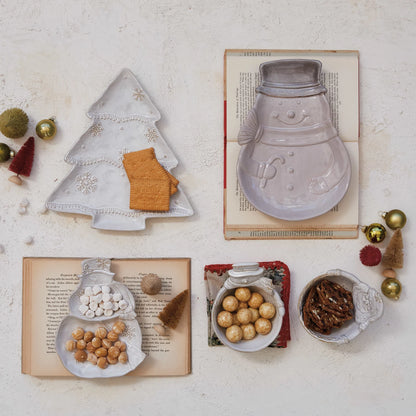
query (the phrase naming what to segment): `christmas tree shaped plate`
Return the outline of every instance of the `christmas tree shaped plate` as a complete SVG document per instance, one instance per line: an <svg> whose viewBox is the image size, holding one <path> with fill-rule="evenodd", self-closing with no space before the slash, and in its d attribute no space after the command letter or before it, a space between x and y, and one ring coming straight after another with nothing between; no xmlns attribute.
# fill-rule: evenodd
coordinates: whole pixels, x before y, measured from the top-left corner
<svg viewBox="0 0 416 416"><path fill-rule="evenodd" d="M110 270L111 261L109 259L95 258L82 261L83 272L80 276L81 284L69 299L70 314L63 319L57 331L55 349L62 363L68 371L79 377L86 378L105 378L122 376L133 370L146 358L146 354L141 350L142 340L142 334L134 310L134 300L132 294L123 284L112 281L114 274ZM129 303L129 307L119 313L115 313L110 316L90 317L80 314L74 303L76 298L85 292L86 288L90 288L99 294L104 287L111 288L113 294L118 293L122 294ZM81 327L85 332L90 331L99 338L96 332L98 328L105 328L106 332L105 338L99 342L101 346L93 349L92 343L96 338L87 342L86 337L82 338L85 342L84 349L76 347L73 351L68 351L66 342L74 342L73 332ZM125 351L128 360L123 364L117 357L113 357L114 350L110 353L109 344L105 351L97 351L104 348L104 339L114 347L119 348L117 355L124 349L115 343L119 341L125 344ZM125 324L125 328L117 336L113 330L112 336L116 336L117 340L110 339L110 332L113 328L114 324L121 321ZM107 368L100 368L94 361L100 356L113 358L114 363L107 362ZM75 359L75 354L81 355L81 350L84 356L79 360Z"/></svg>
<svg viewBox="0 0 416 416"><path fill-rule="evenodd" d="M57 211L83 214L92 216L92 227L100 229L132 231L145 229L146 218L159 217L184 217L193 215L193 210L179 183L177 192L170 196L169 211L145 211L130 209L130 183L122 162L125 154L150 148L154 148L157 161L169 173L178 165L178 161L161 135L155 124L160 118L160 114L131 71L124 69L108 88L103 95L88 111L87 116L92 119L92 124L66 156L64 161L73 165L73 169L52 194L46 202L47 208Z"/></svg>

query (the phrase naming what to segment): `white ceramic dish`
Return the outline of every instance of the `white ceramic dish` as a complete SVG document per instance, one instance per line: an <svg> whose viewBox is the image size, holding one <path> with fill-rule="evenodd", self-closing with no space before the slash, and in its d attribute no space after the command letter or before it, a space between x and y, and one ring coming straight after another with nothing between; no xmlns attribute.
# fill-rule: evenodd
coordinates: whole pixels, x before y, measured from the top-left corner
<svg viewBox="0 0 416 416"><path fill-rule="evenodd" d="M170 174L179 162L154 124L160 119L160 114L131 71L124 69L108 88L101 98L91 107L87 114L92 120L92 125L82 136L65 157L65 161L73 166L72 170L47 200L46 207L54 211L83 214L92 216L92 228L124 231L143 230L146 226L146 219L156 217L186 217L193 215L193 210L179 183L178 190L170 199L170 208L168 212L143 211L130 209L130 184L122 164L123 154L153 147L159 162Z"/></svg>
<svg viewBox="0 0 416 416"><path fill-rule="evenodd" d="M146 355L141 349L142 339L142 333L135 314L135 304L133 296L126 286L113 281L114 273L110 272L111 260L102 258L95 258L82 261L82 273L79 277L81 281L78 287L69 299L70 314L64 318L59 327L56 335L55 348L58 355L65 368L76 376L86 378L105 378L122 376L133 370L145 359ZM106 369L102 369L88 362L77 362L74 358L74 353L65 350L65 342L72 339L71 332L78 327L94 332L99 326L111 331L112 325L118 320L122 320L127 327L119 337L127 346L128 363L124 364L118 363L114 365L109 365ZM129 305L124 311L116 312L110 317L105 316L88 318L80 313L78 309L80 304L79 297L86 287L108 285L115 292L121 293Z"/></svg>
<svg viewBox="0 0 416 416"><path fill-rule="evenodd" d="M80 327L87 331L95 332L98 327L104 327L110 331L112 326L119 318L114 318L96 322L88 321L72 316L67 316L62 322L59 328L56 338L56 350L61 361L67 370L76 376L84 378L106 378L122 376L135 369L145 358L146 354L141 351L142 335L137 319L123 320L126 325L126 329L120 336L120 340L126 343L126 351L128 355L128 362L125 364L118 363L114 365L109 365L106 369L102 369L97 366L92 364L87 361L82 363L75 360L72 352L65 351L65 342L72 339L71 334L75 328Z"/></svg>
<svg viewBox="0 0 416 416"><path fill-rule="evenodd" d="M342 270L335 269L317 277L308 283L302 291L299 298L298 305L298 310L300 321L307 332L314 337L322 341L339 345L347 343L351 341L367 328L370 323L380 318L383 312L383 304L381 296L378 291L364 283L352 274ZM339 284L352 293L354 308L354 318L348 321L340 328L332 330L331 334L325 335L307 328L304 323L302 310L310 289L324 279L332 281Z"/></svg>
<svg viewBox="0 0 416 416"><path fill-rule="evenodd" d="M227 279L215 298L211 314L213 329L220 340L223 344L237 351L244 352L255 352L263 349L269 346L275 340L279 333L282 325L283 317L285 313L284 305L278 293L274 288L270 279L263 277L261 273L243 272L237 272L229 271L231 277ZM259 293L264 297L265 301L273 304L276 309L276 315L271 319L272 325L272 329L270 333L266 335L262 335L258 334L253 340L242 340L237 343L230 342L226 337L225 333L226 329L219 326L217 322L217 315L222 309L222 302L225 297L233 293L237 287L248 287L251 291L255 291ZM234 269L239 267L239 265L233 265ZM243 265L251 265L253 264L249 263ZM259 271L263 269L258 268Z"/></svg>

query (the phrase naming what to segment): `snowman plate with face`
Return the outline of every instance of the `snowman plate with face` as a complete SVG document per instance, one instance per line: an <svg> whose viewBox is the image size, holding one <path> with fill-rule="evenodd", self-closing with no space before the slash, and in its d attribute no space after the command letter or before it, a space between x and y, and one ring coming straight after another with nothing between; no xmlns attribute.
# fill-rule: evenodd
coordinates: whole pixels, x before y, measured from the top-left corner
<svg viewBox="0 0 416 416"><path fill-rule="evenodd" d="M340 201L348 190L351 174L351 166L348 152L332 124L328 102L325 95L326 90L319 81L321 62L313 60L280 60L263 63L260 67L263 82L257 89L257 99L240 130L238 140L241 147L237 167L237 174L240 186L249 201L259 210L271 216L285 220L302 220L312 218L326 213Z"/></svg>

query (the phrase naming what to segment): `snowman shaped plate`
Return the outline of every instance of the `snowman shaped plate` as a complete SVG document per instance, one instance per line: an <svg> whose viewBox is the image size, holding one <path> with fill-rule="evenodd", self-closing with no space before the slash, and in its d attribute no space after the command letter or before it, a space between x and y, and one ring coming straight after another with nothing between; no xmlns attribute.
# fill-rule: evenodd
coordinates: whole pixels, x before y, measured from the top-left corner
<svg viewBox="0 0 416 416"><path fill-rule="evenodd" d="M135 369L144 359L147 355L141 350L142 338L141 329L136 319L134 298L126 286L113 280L114 274L110 270L111 260L102 258L85 259L82 263L83 272L80 276L80 284L69 300L70 314L63 319L57 331L55 347L60 360L67 370L78 377L87 378L104 378L122 376ZM126 363L117 362L103 369L87 360L81 362L76 360L74 356L75 351L67 351L65 342L73 340L72 334L75 329L82 328L85 332L90 331L95 334L97 328L105 328L107 332L111 331L114 324L121 320L125 325L125 329L120 333L118 339L125 344L128 359ZM88 310L94 314L87 314L81 306L87 306L81 297L86 297L90 290L94 293L89 298ZM100 296L112 300L95 302ZM105 312L96 314L99 307ZM120 309L119 303L126 306ZM110 303L112 308L110 313ZM107 310L103 306L108 306Z"/></svg>
<svg viewBox="0 0 416 416"><path fill-rule="evenodd" d="M260 67L263 82L257 89L258 94L255 102L239 132L238 141L241 146L237 167L237 174L240 186L248 200L259 210L271 216L285 220L304 220L324 214L336 205L344 196L348 189L351 176L351 164L347 150L332 124L328 102L325 95L326 89L320 82L321 62L315 60L299 59L289 59L263 63Z"/></svg>

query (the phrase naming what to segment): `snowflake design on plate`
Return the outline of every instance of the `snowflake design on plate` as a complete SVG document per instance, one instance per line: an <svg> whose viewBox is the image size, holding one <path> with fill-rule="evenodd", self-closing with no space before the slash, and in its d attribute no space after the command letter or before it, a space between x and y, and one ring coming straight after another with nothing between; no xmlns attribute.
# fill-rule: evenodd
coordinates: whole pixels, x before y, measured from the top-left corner
<svg viewBox="0 0 416 416"><path fill-rule="evenodd" d="M89 129L89 133L93 136L100 136L102 132L104 129L101 123L94 123Z"/></svg>
<svg viewBox="0 0 416 416"><path fill-rule="evenodd" d="M156 140L159 136L157 130L154 128L148 128L146 133L144 135L147 137L148 143L156 142Z"/></svg>
<svg viewBox="0 0 416 416"><path fill-rule="evenodd" d="M76 186L77 190L85 194L87 194L91 193L95 191L97 187L97 183L98 179L89 172L86 173L82 175L78 175L76 179Z"/></svg>
<svg viewBox="0 0 416 416"><path fill-rule="evenodd" d="M136 101L140 100L141 102L145 96L144 93L144 91L137 88L133 90L133 96Z"/></svg>

